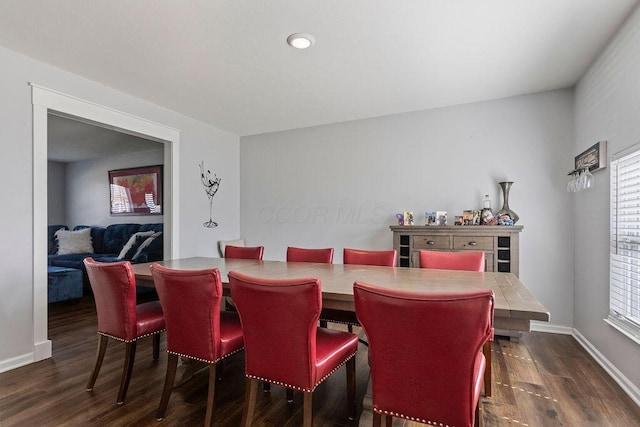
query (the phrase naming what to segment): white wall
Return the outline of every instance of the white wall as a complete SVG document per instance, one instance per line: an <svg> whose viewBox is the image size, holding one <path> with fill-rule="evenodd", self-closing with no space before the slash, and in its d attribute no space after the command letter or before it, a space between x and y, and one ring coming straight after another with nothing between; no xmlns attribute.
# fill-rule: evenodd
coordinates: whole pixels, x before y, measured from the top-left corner
<svg viewBox="0 0 640 427"><path fill-rule="evenodd" d="M48 225L66 224L66 195L65 191L66 177L66 164L61 162L49 161L47 167L48 167L47 172L48 177L47 186L47 197L49 201L48 211Z"/></svg>
<svg viewBox="0 0 640 427"><path fill-rule="evenodd" d="M392 235L388 227L395 222L395 213L412 209L420 222L426 210L448 210L451 220L465 209L479 209L483 194L490 194L496 208L501 207L499 181L514 180L509 206L520 215L522 226L520 279L551 312L551 323L572 326L573 302L573 236L570 198L566 192L566 173L571 165L571 145L573 138L573 92L565 90L500 100L241 138L241 214L242 234L249 245L265 245L265 259L285 259L286 246L336 247L336 263L342 262L342 247L384 249L392 247Z"/></svg>
<svg viewBox="0 0 640 427"><path fill-rule="evenodd" d="M79 224L105 226L110 224L123 223L164 223L163 215L111 216L109 207L110 194L108 182L108 171L126 168L158 165L164 162L163 144L158 142L158 149L141 152L122 154L98 159L69 163L67 167L67 183L66 187L67 201L67 212L65 224L72 228Z"/></svg>
<svg viewBox="0 0 640 427"><path fill-rule="evenodd" d="M184 256L217 256L216 241L239 235L239 137L149 103L0 47L0 94L0 141L2 152L0 159L0 177L5 184L3 190L7 199L12 201L12 208L2 210L2 222L8 225L0 242L0 257L3 269L0 280L0 372L28 362L34 351L33 332L33 211L33 157L31 88L28 83L32 82L63 93L180 130L179 164L180 238L179 255ZM209 216L208 200L201 185L198 163L202 161L222 178L222 185L214 203L214 213L220 225L217 229L206 229L201 225Z"/></svg>
<svg viewBox="0 0 640 427"><path fill-rule="evenodd" d="M594 173L595 189L574 194L575 254L575 268L574 321L576 329L607 359L612 363L635 385L636 389L640 388L640 346L624 336L602 320L608 315L609 292L609 168ZM623 28L578 84L576 91L575 141L571 154L576 155L600 140L608 140L608 154L614 154L640 141L640 9L636 9Z"/></svg>

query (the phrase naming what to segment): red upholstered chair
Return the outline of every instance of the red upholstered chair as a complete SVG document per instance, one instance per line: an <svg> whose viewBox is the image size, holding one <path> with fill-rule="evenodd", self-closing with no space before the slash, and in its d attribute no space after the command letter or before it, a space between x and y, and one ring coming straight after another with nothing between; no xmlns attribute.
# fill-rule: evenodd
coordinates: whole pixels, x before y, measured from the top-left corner
<svg viewBox="0 0 640 427"><path fill-rule="evenodd" d="M370 265L392 267L396 266L397 258L397 250L374 251L344 248L343 253L343 264Z"/></svg>
<svg viewBox="0 0 640 427"><path fill-rule="evenodd" d="M160 335L165 329L165 323L161 306L157 301L136 305L136 287L135 278L129 261L106 263L96 262L89 256L84 262L95 300L98 320L98 334L100 335L94 368L86 387L86 391L92 391L103 361L109 338L125 342L125 360L116 402L120 405L124 403L134 363L137 341L142 338L153 335L153 359L158 361L159 355Z"/></svg>
<svg viewBox="0 0 640 427"><path fill-rule="evenodd" d="M316 249L312 249L292 247L288 247L286 256L287 262L302 262L323 263L327 263L331 264L333 261L334 248Z"/></svg>
<svg viewBox="0 0 640 427"><path fill-rule="evenodd" d="M228 275L232 295L240 316L245 338L245 355L247 386L245 408L242 425L251 426L255 410L257 389L261 380L304 392L304 426L312 426L312 402L313 392L317 385L341 366L347 363L347 379L349 418L355 418L355 356L357 349L357 336L342 331L319 328L317 324L322 305L321 287L320 280L316 278L284 279L262 279L231 271Z"/></svg>
<svg viewBox="0 0 640 427"><path fill-rule="evenodd" d="M255 247L246 247L242 246L226 245L224 248L224 257L231 259L247 259L262 260L263 256L264 248L263 246ZM231 298L227 297L226 300L226 306L227 310L231 311L235 310L235 306Z"/></svg>
<svg viewBox="0 0 640 427"><path fill-rule="evenodd" d="M216 370L217 362L243 349L243 332L237 314L220 310L222 291L220 273L218 269L193 270L180 270L170 269L157 264L152 264L151 271L164 313L167 331L167 344L168 360L164 388L156 416L157 420L163 420L174 383L178 359L182 356L209 364L209 382L205 425L211 425L214 406Z"/></svg>
<svg viewBox="0 0 640 427"><path fill-rule="evenodd" d="M397 260L397 250L391 250L377 251L343 248L343 264L368 265L390 267L395 267ZM349 332L353 332L353 326L360 326L357 319L353 313L340 310L330 309L324 309L321 315L321 325L326 326L327 322L339 323L346 324ZM365 345L369 344L363 339L359 340Z"/></svg>
<svg viewBox="0 0 640 427"><path fill-rule="evenodd" d="M485 254L481 251L451 252L420 250L419 255L420 267L423 268L453 270L459 270L481 272L485 272ZM492 328L491 338L484 345L483 352L487 361L487 367L485 371L484 382L484 391L486 396L490 397L492 393L492 372L491 341L493 341L494 333Z"/></svg>
<svg viewBox="0 0 640 427"><path fill-rule="evenodd" d="M374 413L374 426L380 426L382 415L386 416L387 426L391 425L392 417L398 417L432 425L444 425L462 427L479 424L478 403L486 361L481 349L490 336L493 323L494 296L492 290L474 290L465 292L435 293L396 290L355 282L354 287L354 297L357 316L366 332L369 339L369 356L372 384L372 402Z"/></svg>
<svg viewBox="0 0 640 427"><path fill-rule="evenodd" d="M484 252L480 251L450 252L421 250L419 252L420 267L423 268L474 271L481 272L485 271L485 256Z"/></svg>
<svg viewBox="0 0 640 427"><path fill-rule="evenodd" d="M220 254L223 258L225 255L225 249L227 245L242 247L246 247L244 239L240 238L242 239L228 240L221 240L218 242L218 246Z"/></svg>
<svg viewBox="0 0 640 427"><path fill-rule="evenodd" d="M238 246L226 245L224 255L225 258L238 259L249 259L262 260L264 250L264 246L252 247L242 247Z"/></svg>

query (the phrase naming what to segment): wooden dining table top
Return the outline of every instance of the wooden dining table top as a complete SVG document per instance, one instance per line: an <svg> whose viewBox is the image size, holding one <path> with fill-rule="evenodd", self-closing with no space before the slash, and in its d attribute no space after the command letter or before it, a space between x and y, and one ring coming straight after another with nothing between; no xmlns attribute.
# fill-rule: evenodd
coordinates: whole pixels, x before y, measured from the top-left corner
<svg viewBox="0 0 640 427"><path fill-rule="evenodd" d="M316 277L320 279L323 299L323 307L351 311L355 310L353 295L353 282L358 281L385 287L412 291L445 292L484 289L492 289L495 295L495 317L528 320L549 321L549 312L521 282L513 273L477 272L426 269L403 267L386 267L354 265L268 261L206 257L189 258L159 261L157 263L169 268L191 270L214 268L219 269L225 292L228 296L228 271L235 271L254 276L275 279L281 279L305 277ZM132 264L137 284L143 286L154 286L150 270L152 263Z"/></svg>

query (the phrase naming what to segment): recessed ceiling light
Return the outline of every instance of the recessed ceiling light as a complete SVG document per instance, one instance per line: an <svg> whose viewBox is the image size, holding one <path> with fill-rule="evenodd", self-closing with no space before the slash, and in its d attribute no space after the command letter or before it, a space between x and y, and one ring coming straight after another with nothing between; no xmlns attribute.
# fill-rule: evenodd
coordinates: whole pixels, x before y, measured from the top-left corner
<svg viewBox="0 0 640 427"><path fill-rule="evenodd" d="M298 49L306 49L312 46L315 40L310 34L300 33L295 33L290 35L287 39L287 43L292 47Z"/></svg>

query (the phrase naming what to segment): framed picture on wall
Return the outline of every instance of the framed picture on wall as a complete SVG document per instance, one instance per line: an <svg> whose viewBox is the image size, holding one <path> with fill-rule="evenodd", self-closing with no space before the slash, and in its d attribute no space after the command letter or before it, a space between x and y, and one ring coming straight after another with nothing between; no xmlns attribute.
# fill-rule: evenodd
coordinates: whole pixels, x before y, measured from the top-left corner
<svg viewBox="0 0 640 427"><path fill-rule="evenodd" d="M141 167L108 171L109 178L110 194L110 215L155 215L162 214L162 165Z"/></svg>
<svg viewBox="0 0 640 427"><path fill-rule="evenodd" d="M574 163L575 169L578 171L584 168L588 168L590 172L592 172L606 167L606 163L607 149L606 151L607 141L600 141L595 144L575 157Z"/></svg>

